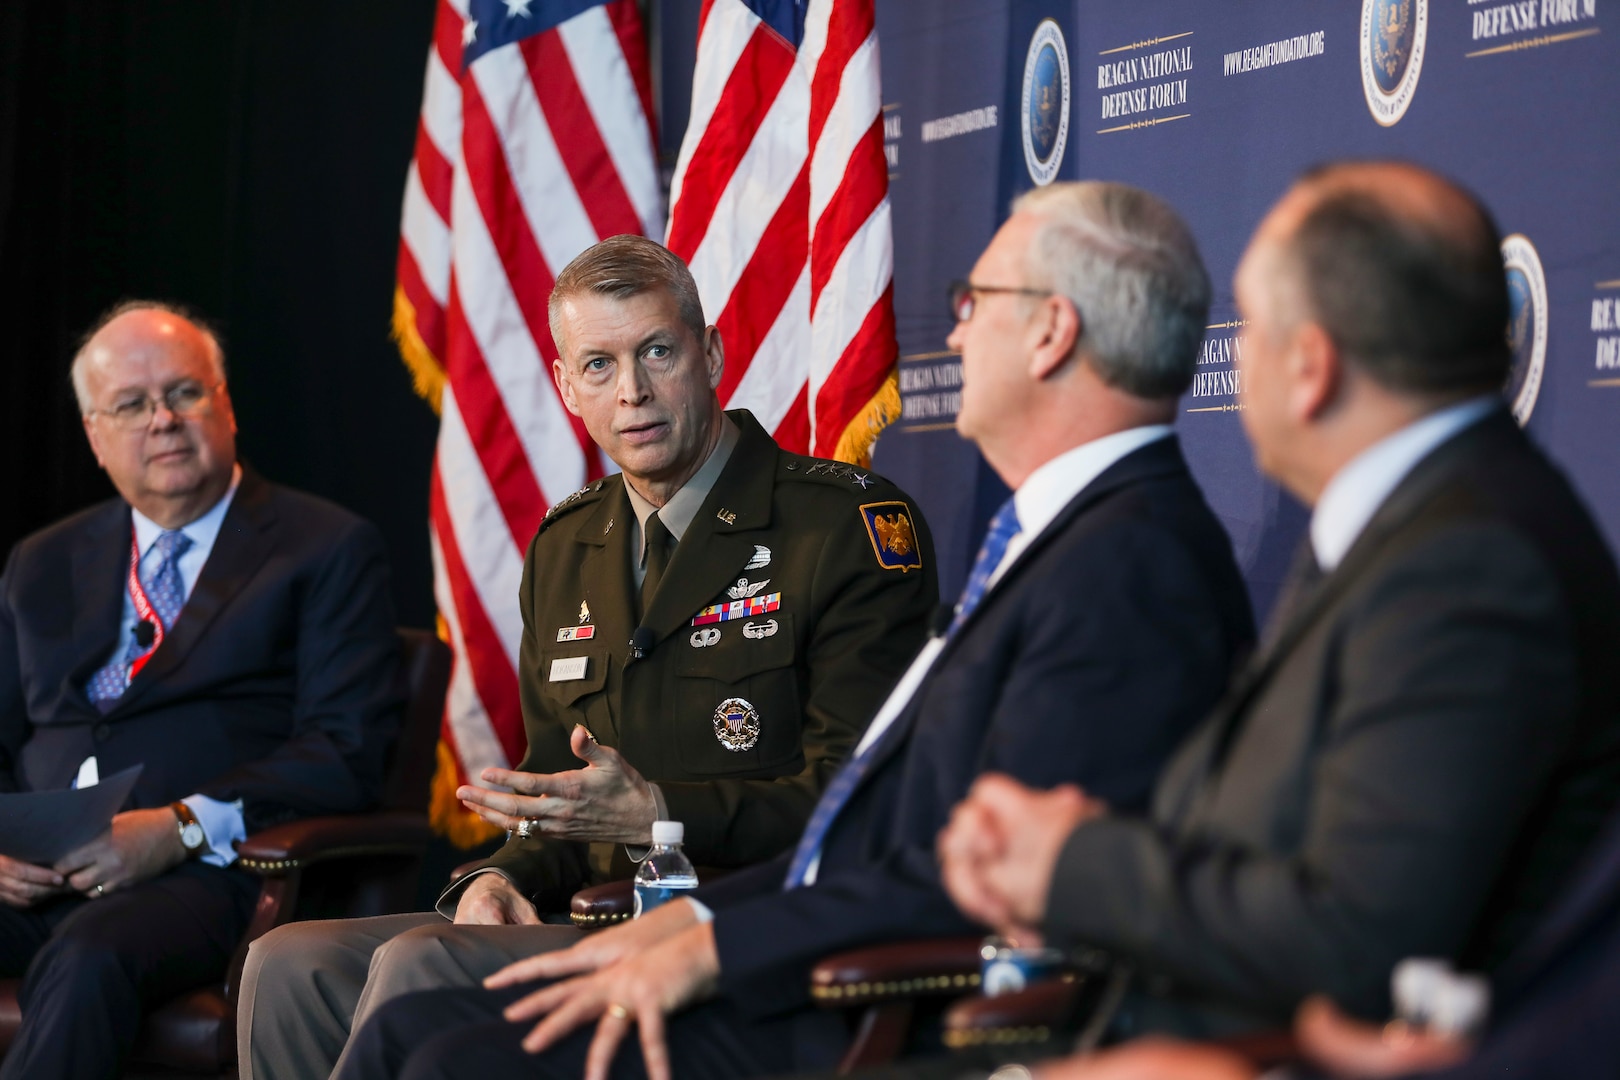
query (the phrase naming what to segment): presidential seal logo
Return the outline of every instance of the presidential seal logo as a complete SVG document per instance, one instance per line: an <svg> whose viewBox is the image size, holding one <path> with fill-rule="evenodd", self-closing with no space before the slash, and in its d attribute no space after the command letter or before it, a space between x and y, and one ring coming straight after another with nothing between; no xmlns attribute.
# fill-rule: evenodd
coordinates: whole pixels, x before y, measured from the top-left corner
<svg viewBox="0 0 1620 1080"><path fill-rule="evenodd" d="M1504 393L1520 426L1527 424L1535 406L1544 372L1548 333L1548 297L1544 271L1536 249L1528 238L1519 233L1504 238L1501 247L1509 294L1510 314L1507 336L1513 359Z"/></svg>
<svg viewBox="0 0 1620 1080"><path fill-rule="evenodd" d="M1055 179L1062 164L1069 122L1071 87L1066 43L1058 23L1047 18L1039 24L1031 40L1026 57L1021 96L1021 127L1024 156L1030 176L1039 187L1049 184Z"/></svg>
<svg viewBox="0 0 1620 1080"><path fill-rule="evenodd" d="M1363 89L1369 109L1378 124L1388 127L1400 122L1410 104L1418 82L1425 52L1428 0L1363 0L1360 40L1360 54Z"/></svg>

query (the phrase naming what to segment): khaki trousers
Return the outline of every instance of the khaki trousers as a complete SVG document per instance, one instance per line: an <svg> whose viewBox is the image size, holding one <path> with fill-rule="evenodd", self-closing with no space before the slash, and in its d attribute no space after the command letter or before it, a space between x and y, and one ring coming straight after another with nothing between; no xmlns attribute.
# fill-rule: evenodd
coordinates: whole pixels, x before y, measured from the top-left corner
<svg viewBox="0 0 1620 1080"><path fill-rule="evenodd" d="M237 1010L238 1060L241 1080L327 1080L338 1064L351 1031L358 1029L379 1006L399 996L421 990L477 985L486 976L522 957L571 946L581 935L572 926L459 926L429 912L358 919L314 921L280 926L252 944L245 964Z"/></svg>

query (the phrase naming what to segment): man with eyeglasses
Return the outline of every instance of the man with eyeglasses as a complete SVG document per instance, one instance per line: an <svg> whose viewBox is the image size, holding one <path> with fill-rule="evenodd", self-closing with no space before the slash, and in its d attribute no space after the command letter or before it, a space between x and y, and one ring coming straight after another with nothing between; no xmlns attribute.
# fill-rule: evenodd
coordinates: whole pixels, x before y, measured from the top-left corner
<svg viewBox="0 0 1620 1080"><path fill-rule="evenodd" d="M358 1031L336 1077L588 1077L616 1076L756 1076L831 1065L850 1039L843 1017L810 1002L809 969L829 953L866 944L973 932L943 890L934 856L935 836L979 774L1006 773L1022 782L1130 810L1143 810L1164 759L1214 702L1253 636L1250 609L1228 539L1193 482L1169 424L1192 376L1207 319L1210 284L1191 234L1170 208L1146 192L1115 183L1057 184L1022 197L965 282L951 288L952 348L963 355L962 405L956 424L1015 492L995 516L960 600L878 711L851 758L829 784L798 843L779 858L715 882L632 923L593 935L569 950L520 961L488 981L496 989L428 992L395 999Z"/></svg>
<svg viewBox="0 0 1620 1080"><path fill-rule="evenodd" d="M119 495L17 543L0 578L0 791L42 791L86 786L138 765L142 769L124 809L100 835L43 866L0 852L0 977L23 977L21 1028L0 1069L3 1078L115 1077L133 1041L143 1007L220 978L258 898L258 880L236 868L233 843L254 830L297 818L365 809L379 794L384 753L398 723L397 652L383 543L373 526L323 500L270 484L236 462L235 421L218 338L175 307L133 301L116 307L91 330L73 361L72 380L91 447Z"/></svg>

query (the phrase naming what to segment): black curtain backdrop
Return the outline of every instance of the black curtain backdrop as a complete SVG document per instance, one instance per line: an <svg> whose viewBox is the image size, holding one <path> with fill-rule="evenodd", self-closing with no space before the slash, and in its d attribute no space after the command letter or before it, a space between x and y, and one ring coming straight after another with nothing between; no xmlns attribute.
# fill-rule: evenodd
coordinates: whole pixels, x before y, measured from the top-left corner
<svg viewBox="0 0 1620 1080"><path fill-rule="evenodd" d="M166 299L193 307L223 330L242 457L271 479L328 497L376 522L389 542L400 622L430 627L433 618L426 490L437 421L418 398L388 336L401 194L412 149L433 14L433 0L357 0L331 5L289 0L5 0L0 7L0 461L8 491L0 506L0 552L28 533L113 493L85 443L66 372L76 338L100 311L126 296Z"/></svg>

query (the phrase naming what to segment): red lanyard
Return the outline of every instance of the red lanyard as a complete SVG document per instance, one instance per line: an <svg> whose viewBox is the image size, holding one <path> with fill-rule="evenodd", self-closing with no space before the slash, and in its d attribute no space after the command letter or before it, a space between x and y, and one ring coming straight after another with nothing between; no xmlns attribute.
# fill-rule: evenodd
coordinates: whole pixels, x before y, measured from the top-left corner
<svg viewBox="0 0 1620 1080"><path fill-rule="evenodd" d="M127 586L139 619L150 623L154 628L152 643L145 651L130 662L129 679L133 680L165 638L165 631L162 621L157 615L139 580L139 548L132 523L132 540L130 564L128 573Z"/></svg>

